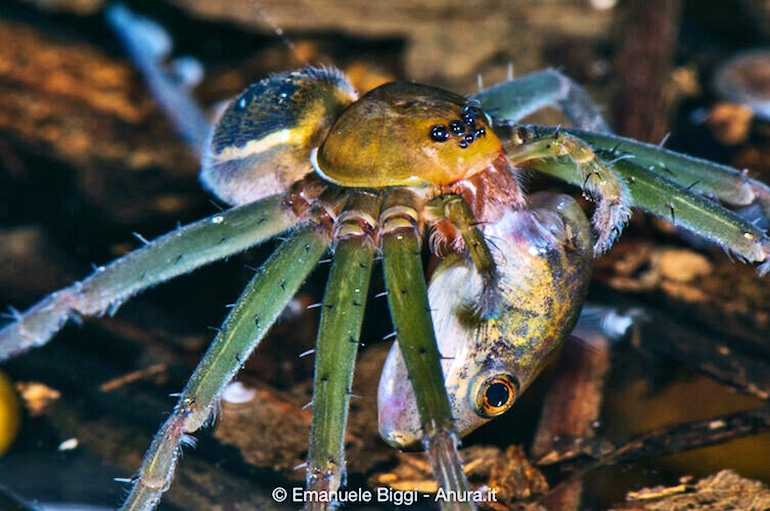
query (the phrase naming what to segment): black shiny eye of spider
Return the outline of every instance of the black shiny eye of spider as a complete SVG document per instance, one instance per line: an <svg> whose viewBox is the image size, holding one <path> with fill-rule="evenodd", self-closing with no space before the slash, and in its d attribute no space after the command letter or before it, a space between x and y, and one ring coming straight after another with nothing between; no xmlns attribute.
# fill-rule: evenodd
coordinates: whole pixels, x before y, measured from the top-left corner
<svg viewBox="0 0 770 511"><path fill-rule="evenodd" d="M436 125L431 128L430 136L433 141L440 142L444 142L449 139L450 135L445 125Z"/></svg>
<svg viewBox="0 0 770 511"><path fill-rule="evenodd" d="M465 128L462 122L458 120L454 120L449 123L449 128L452 133L453 134L457 136L463 135L465 132Z"/></svg>

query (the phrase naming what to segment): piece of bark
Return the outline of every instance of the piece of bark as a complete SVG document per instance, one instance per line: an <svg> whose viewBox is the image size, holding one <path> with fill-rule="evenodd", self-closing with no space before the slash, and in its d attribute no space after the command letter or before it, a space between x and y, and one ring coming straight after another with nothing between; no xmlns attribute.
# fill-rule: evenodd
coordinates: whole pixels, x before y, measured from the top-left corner
<svg viewBox="0 0 770 511"><path fill-rule="evenodd" d="M756 510L770 509L770 489L760 482L747 479L730 470L725 470L703 479L694 484L685 483L669 488L652 488L629 494L627 502L613 507L612 511L672 511L688 509L697 509L701 511Z"/></svg>

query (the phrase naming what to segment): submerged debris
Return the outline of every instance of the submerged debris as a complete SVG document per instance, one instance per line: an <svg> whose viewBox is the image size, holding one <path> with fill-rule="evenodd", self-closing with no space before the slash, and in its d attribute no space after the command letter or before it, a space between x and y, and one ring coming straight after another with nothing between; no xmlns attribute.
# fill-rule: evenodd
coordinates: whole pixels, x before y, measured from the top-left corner
<svg viewBox="0 0 770 511"><path fill-rule="evenodd" d="M672 487L659 487L628 493L627 502L612 509L616 511L645 510L667 511L693 509L704 511L741 510L770 510L770 488L760 482L744 478L732 470L723 470L694 484L685 483Z"/></svg>

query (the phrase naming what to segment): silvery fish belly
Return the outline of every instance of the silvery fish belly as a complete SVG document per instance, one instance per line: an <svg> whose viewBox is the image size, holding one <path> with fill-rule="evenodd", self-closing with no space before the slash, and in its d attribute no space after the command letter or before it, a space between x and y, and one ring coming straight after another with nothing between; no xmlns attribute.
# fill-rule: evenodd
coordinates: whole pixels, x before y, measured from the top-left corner
<svg viewBox="0 0 770 511"><path fill-rule="evenodd" d="M575 325L584 300L590 276L593 256L591 228L583 212L571 197L542 193L531 196L529 210L509 211L497 222L484 226L484 234L491 246L499 271L499 295L502 302L499 314L491 318L481 318L478 304L484 283L470 261L457 255L450 256L439 265L430 281L429 296L446 384L457 428L462 436L509 409L520 395L534 380ZM404 448L421 440L421 428L414 395L397 342L391 349L382 372L378 393L379 428L382 436L391 445Z"/></svg>

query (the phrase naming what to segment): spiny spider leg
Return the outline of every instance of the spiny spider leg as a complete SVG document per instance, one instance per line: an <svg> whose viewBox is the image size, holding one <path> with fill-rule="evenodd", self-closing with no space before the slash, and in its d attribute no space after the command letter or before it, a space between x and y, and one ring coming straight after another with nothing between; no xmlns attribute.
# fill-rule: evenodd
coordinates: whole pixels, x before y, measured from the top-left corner
<svg viewBox="0 0 770 511"><path fill-rule="evenodd" d="M764 231L734 212L709 199L691 192L685 187L644 167L637 166L633 160L621 159L612 166L629 184L629 192L636 206L666 219L726 248L729 252L738 255L742 260L761 263L758 267L759 274L763 275L770 271L770 240Z"/></svg>
<svg viewBox="0 0 770 511"><path fill-rule="evenodd" d="M0 360L5 360L34 347L44 345L72 316L92 316L106 313L113 314L124 301L143 290L217 260L222 259L265 241L290 228L297 219L284 211L279 196L260 202L234 208L188 225L159 238L106 266L98 268L92 275L67 288L51 294L20 315L11 323L0 330Z"/></svg>
<svg viewBox="0 0 770 511"><path fill-rule="evenodd" d="M514 123L531 114L545 107L557 108L563 112L572 125L583 129L611 134L611 130L604 120L599 110L582 87L556 70L548 69L503 82L471 96L480 102L483 109L491 114L497 122Z"/></svg>
<svg viewBox="0 0 770 511"><path fill-rule="evenodd" d="M315 363L312 417L307 474L307 489L320 495L328 495L330 491L338 490L344 482L345 472L344 441L356 356L367 297L375 246L371 231L376 222L378 205L369 194L356 194L353 199L357 204L339 217L335 236L338 240L334 249L334 257L324 296L321 318L315 352ZM329 504L316 501L306 498L306 509L323 509Z"/></svg>
<svg viewBox="0 0 770 511"><path fill-rule="evenodd" d="M305 225L294 232L263 265L241 295L181 395L173 412L156 436L146 454L128 497L122 508L126 511L152 510L170 485L182 445L189 440L188 434L197 430L213 417L216 404L224 388L231 380L297 291L302 283L327 249L330 241L324 233L313 225Z"/></svg>
<svg viewBox="0 0 770 511"><path fill-rule="evenodd" d="M499 272L499 292L502 298L500 315L487 319L479 313L477 305L485 285L483 277L468 258L455 253L444 258L433 271L428 289L429 301L433 310L433 324L439 344L446 385L451 401L454 426L464 435L510 409L555 353L574 324L588 288L593 258L593 243L591 227L581 208L573 198L539 192L530 196L527 210L508 210L499 220L484 225L484 234L493 246L492 250ZM379 425L381 436L390 444L397 447L412 445L421 439L421 421L416 415L416 397L406 378L407 370L401 352L393 346L384 365L378 392Z"/></svg>
<svg viewBox="0 0 770 511"><path fill-rule="evenodd" d="M676 224L721 245L744 260L761 263L758 270L762 276L770 270L770 241L764 231L730 210L713 201L690 190L689 186L695 178L694 165L702 163L704 171L713 180L718 173L728 180L740 174L735 170L700 160L692 159L668 152L656 161L663 164L669 172L658 172L651 162L651 154L644 158L616 157L609 165L626 182L630 201L636 207L672 221ZM578 186L584 186L583 177L575 173L574 166L557 158L544 158L527 165ZM546 138L562 136L562 132L552 127L536 127L538 134ZM754 189L763 189L765 185L755 182L749 184ZM606 143L616 137L605 137ZM626 145L626 139L621 139L622 144ZM719 190L715 190L715 195L720 196ZM612 147L618 146L616 141Z"/></svg>
<svg viewBox="0 0 770 511"><path fill-rule="evenodd" d="M662 147L612 135L604 135L570 128L565 130L574 134L587 142L612 154L612 159L633 154L633 163L649 169L697 193L712 197L732 206L744 206L754 203L758 204L764 216L770 219L770 188L767 184L748 178L746 174L733 168L706 160L667 150Z"/></svg>
<svg viewBox="0 0 770 511"><path fill-rule="evenodd" d="M603 253L610 247L622 230L630 215L628 194L623 183L611 173L604 163L595 158L594 153L588 144L575 137L564 135L540 139L539 134L524 132L528 139L523 145L509 143L506 147L511 164L538 168L536 161L547 156L567 155L573 162L571 175L580 178L579 186L585 189L591 196L599 201L593 217L593 223L598 235L595 247L596 254ZM504 82L475 94L472 98L479 101L484 109L494 115L495 129L503 133L513 129L512 125L528 115L545 107L552 107L561 110L573 126L586 130L607 133L612 132L596 106L583 88L556 70L548 69Z"/></svg>
<svg viewBox="0 0 770 511"><path fill-rule="evenodd" d="M630 197L625 183L614 174L606 164L596 157L595 153L587 143L576 137L557 130L544 135L533 129L518 127L513 130L505 143L509 160L514 166L527 167L545 171L542 167L551 166L553 161L560 157L565 157L567 163L556 166L564 175L559 177L569 182L575 182L597 202L592 221L597 233L597 239L594 246L597 255L606 251L613 243L622 230L631 214L630 205Z"/></svg>
<svg viewBox="0 0 770 511"><path fill-rule="evenodd" d="M382 234L383 267L391 314L400 350L404 359L416 399L419 416L422 423L422 442L435 478L439 487L460 495L466 494L469 487L457 450L459 436L452 417L440 361L441 357L437 345L423 272L419 234L416 224L418 216L417 211L399 204L408 204L408 200L400 200L391 208L386 200L380 219ZM469 510L475 507L471 502L451 499L444 503L443 509ZM396 189L392 195L400 195Z"/></svg>

